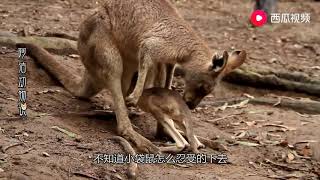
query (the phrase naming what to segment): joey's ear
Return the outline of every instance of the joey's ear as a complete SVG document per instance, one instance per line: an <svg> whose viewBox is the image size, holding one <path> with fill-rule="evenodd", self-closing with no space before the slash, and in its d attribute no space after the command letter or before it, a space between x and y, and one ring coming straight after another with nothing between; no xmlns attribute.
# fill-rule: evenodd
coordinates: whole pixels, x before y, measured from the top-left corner
<svg viewBox="0 0 320 180"><path fill-rule="evenodd" d="M222 71L225 67L227 63L229 54L228 56L228 54L227 51L224 51L222 56L220 56L216 54L214 56L212 60L212 64L209 69L210 71L214 72L218 72Z"/></svg>
<svg viewBox="0 0 320 180"><path fill-rule="evenodd" d="M246 51L242 50L243 51L236 51L232 52L231 56L228 59L227 65L226 66L223 72L223 74L227 74L231 72L233 70L237 68L243 64L245 60L247 55Z"/></svg>

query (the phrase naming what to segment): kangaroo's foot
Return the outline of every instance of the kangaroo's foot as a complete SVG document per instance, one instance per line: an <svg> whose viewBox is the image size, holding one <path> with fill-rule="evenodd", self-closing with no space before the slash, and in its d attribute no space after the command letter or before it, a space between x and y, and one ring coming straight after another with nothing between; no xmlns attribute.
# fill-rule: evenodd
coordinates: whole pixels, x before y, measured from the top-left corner
<svg viewBox="0 0 320 180"><path fill-rule="evenodd" d="M160 149L156 146L149 140L144 137L131 128L127 128L118 133L122 136L129 141L133 142L139 151L146 153L158 154L160 153Z"/></svg>

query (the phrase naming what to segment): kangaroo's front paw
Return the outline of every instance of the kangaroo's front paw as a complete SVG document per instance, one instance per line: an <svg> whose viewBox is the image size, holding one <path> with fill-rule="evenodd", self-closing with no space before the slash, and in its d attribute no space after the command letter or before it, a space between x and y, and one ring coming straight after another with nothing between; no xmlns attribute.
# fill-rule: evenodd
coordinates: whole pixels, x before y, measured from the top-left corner
<svg viewBox="0 0 320 180"><path fill-rule="evenodd" d="M126 100L126 104L128 107L132 106L136 106L138 102L139 98L140 97L135 96L134 94L130 94L127 98L126 96L125 102Z"/></svg>

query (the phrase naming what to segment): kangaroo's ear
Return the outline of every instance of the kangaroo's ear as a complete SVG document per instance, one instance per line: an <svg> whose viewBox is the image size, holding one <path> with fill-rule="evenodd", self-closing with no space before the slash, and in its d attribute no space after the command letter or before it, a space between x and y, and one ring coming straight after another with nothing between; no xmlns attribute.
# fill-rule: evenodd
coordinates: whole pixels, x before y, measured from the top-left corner
<svg viewBox="0 0 320 180"><path fill-rule="evenodd" d="M232 52L231 56L228 59L228 61L225 68L224 69L223 74L225 75L229 73L233 70L237 68L243 64L245 60L247 55L246 51L242 50L243 51L236 51Z"/></svg>
<svg viewBox="0 0 320 180"><path fill-rule="evenodd" d="M210 72L217 73L222 71L226 66L228 60L228 56L229 56L227 52L228 51L224 51L222 56L220 56L217 54L215 54L212 60L212 64L209 69Z"/></svg>

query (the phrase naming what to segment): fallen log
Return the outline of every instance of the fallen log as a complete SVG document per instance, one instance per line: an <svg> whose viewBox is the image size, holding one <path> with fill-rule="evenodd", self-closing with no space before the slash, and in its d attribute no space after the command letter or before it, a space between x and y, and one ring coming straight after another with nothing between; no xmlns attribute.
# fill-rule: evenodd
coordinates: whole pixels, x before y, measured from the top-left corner
<svg viewBox="0 0 320 180"><path fill-rule="evenodd" d="M320 97L320 80L314 79L303 73L296 72L290 73L292 72L269 70L265 68L259 69L250 69L246 67L241 67L236 69L224 77L223 80L234 84L244 85L258 88L269 89L274 90L272 89L291 91L297 92L304 93L315 96ZM180 76L184 73L181 68L177 67L175 71L175 76Z"/></svg>
<svg viewBox="0 0 320 180"><path fill-rule="evenodd" d="M209 101L204 101L199 104L199 106L214 106L219 107L217 106L222 106L226 103L230 104L228 105L235 104L245 101L245 100L249 100L249 102L248 103L260 105L270 105L275 107L292 109L300 113L316 114L320 114L320 102L311 100L297 100L289 98L284 98L278 97L280 98L266 97L251 98L243 97L238 97L236 98L224 99L220 99Z"/></svg>
<svg viewBox="0 0 320 180"><path fill-rule="evenodd" d="M316 96L320 98L320 80L315 80L301 73L293 73L277 71L271 71L267 72L262 70L252 69L251 70L244 68L240 68L235 70L229 74L223 79L229 82L249 86L267 89L274 89L290 91L298 92Z"/></svg>
<svg viewBox="0 0 320 180"><path fill-rule="evenodd" d="M15 48L16 44L19 43L28 43L37 45L44 48L50 52L61 55L62 54L78 54L77 47L77 42L75 41L70 40L62 38L52 37L29 36L28 37L8 36L0 36L0 45L2 46L6 46L10 47Z"/></svg>

